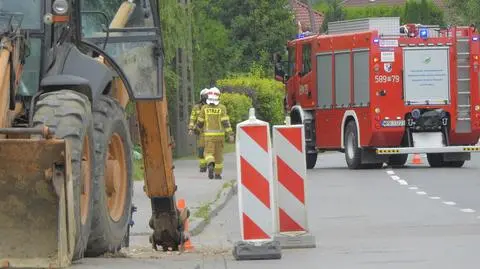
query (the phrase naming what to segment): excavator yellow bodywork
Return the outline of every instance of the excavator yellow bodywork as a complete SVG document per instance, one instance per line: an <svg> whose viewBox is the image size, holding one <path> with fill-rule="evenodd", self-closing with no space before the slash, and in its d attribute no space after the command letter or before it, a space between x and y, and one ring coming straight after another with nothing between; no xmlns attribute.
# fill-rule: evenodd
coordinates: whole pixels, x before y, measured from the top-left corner
<svg viewBox="0 0 480 269"><path fill-rule="evenodd" d="M145 48L127 50L131 61L127 64L118 56L106 51L102 44L119 44L136 42L136 37L128 37L130 32L142 33L148 30L156 39L145 35L154 48L149 58L161 59L161 38L159 24L158 0L119 0L105 38L96 43L86 40L82 31L82 15L90 13L79 4L91 0L21 0L5 0L4 7L10 7L11 11L27 13L37 5L47 11L42 15L43 31L31 30L44 40L41 55L43 67L39 74L39 80L32 94L19 93L26 56L30 51L24 30L5 31L0 50L0 145L0 268L63 268L85 256L96 257L108 252L115 252L128 245L129 229L132 216L133 174L133 152L125 110L128 103L134 100L145 167L145 191L152 204L152 214L149 224L153 231L149 241L153 248L181 250L186 238L183 224L189 216L188 209L178 210L175 199L176 189L172 153L173 143L169 134L168 114L161 60L153 60L156 70L135 59L134 52L143 53ZM153 94L139 97L138 81L129 77L136 73L145 75L145 67L158 79L160 91L150 90ZM149 19L154 22L152 27L128 28L132 14L142 14L146 10L151 10Z"/></svg>
<svg viewBox="0 0 480 269"><path fill-rule="evenodd" d="M71 153L67 141L53 138L48 128L11 128L14 118L23 113L23 105L11 97L15 94L22 74L24 57L27 50L25 36L17 29L4 32L1 42L0 57L0 87L0 220L0 267L33 268L64 267L69 265L73 255L75 239L75 216L73 210L73 184L69 167ZM3 16L12 20L14 16L5 13Z"/></svg>
<svg viewBox="0 0 480 269"><path fill-rule="evenodd" d="M0 265L4 268L51 268L68 266L73 257L75 217L73 213L73 183L68 169L57 168L69 163L70 157L69 149L64 140L46 139L37 141L29 139L2 139L0 143L0 171L1 175L0 184L0 251L2 259ZM30 153L25 156L23 152Z"/></svg>

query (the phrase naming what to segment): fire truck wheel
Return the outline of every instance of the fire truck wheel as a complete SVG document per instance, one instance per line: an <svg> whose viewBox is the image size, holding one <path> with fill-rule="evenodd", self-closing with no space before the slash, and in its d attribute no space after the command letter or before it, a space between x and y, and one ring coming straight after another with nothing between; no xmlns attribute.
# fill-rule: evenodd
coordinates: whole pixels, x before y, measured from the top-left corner
<svg viewBox="0 0 480 269"><path fill-rule="evenodd" d="M383 167L383 163L369 163L367 164L362 164L361 167L363 169L379 169Z"/></svg>
<svg viewBox="0 0 480 269"><path fill-rule="evenodd" d="M387 165L394 167L399 167L404 166L408 159L408 154L400 154L398 155L391 155L388 160Z"/></svg>
<svg viewBox="0 0 480 269"><path fill-rule="evenodd" d="M427 154L427 159L431 167L435 168L439 167L443 167L460 168L464 165L465 161L464 160L458 161L445 161L442 154L437 154L439 153L435 154Z"/></svg>
<svg viewBox="0 0 480 269"><path fill-rule="evenodd" d="M447 167L460 168L464 165L465 161L448 161L450 162L445 162L445 166Z"/></svg>
<svg viewBox="0 0 480 269"><path fill-rule="evenodd" d="M362 167L361 156L361 150L358 146L358 138L357 129L355 121L352 120L347 123L344 133L345 157L347 164L348 168L353 169L359 169Z"/></svg>
<svg viewBox="0 0 480 269"><path fill-rule="evenodd" d="M306 161L307 169L313 169L315 167L317 160L318 154L316 153L307 153L306 156Z"/></svg>
<svg viewBox="0 0 480 269"><path fill-rule="evenodd" d="M430 153L432 154L427 154L427 159L430 166L434 168L443 167L445 166L445 161L444 163L443 155L438 153Z"/></svg>

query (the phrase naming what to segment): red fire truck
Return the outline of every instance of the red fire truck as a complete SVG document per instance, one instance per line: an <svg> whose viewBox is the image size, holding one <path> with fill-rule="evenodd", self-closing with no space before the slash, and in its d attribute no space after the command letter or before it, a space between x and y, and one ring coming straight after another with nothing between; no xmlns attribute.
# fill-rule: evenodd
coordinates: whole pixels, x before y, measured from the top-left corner
<svg viewBox="0 0 480 269"><path fill-rule="evenodd" d="M471 152L480 152L480 147L475 146L480 139L480 97L479 76L480 35L474 27L451 27L447 29L438 29L411 24L388 30L380 24L371 23L368 29L364 29L355 21L335 22L344 28L341 32L303 36L288 42L288 67L281 79L286 85L285 105L293 124L305 124L307 169L312 169L316 164L318 152L331 151L344 152L349 169L370 168L381 168L384 163L391 166L404 166L409 154L426 153L430 167L462 167L465 161L470 160ZM277 80L283 75L278 62L275 70Z"/></svg>

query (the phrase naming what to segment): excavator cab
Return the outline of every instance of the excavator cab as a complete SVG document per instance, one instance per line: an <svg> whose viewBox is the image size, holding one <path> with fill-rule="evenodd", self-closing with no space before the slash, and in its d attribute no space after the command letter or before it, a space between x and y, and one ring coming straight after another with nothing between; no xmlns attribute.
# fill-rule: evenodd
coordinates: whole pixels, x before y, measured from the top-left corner
<svg viewBox="0 0 480 269"><path fill-rule="evenodd" d="M16 268L61 268L86 256L93 257L120 250L128 241L132 210L133 176L132 145L126 111L127 104L132 103L136 110L145 166L145 191L152 203L152 216L150 220L152 247L161 246L165 249L181 250L186 237L183 224L189 216L188 209L178 211L175 200L176 188L173 171L172 144L169 132L167 102L164 92L162 39L160 25L159 0L0 0L0 13L22 15L24 19L18 27L8 26L2 35L0 52L0 266Z"/></svg>

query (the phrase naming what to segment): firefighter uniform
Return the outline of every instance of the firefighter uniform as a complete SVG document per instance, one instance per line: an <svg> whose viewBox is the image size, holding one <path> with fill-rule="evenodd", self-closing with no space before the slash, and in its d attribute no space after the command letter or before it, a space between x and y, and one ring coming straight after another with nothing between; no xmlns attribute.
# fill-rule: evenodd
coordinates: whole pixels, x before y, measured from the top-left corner
<svg viewBox="0 0 480 269"><path fill-rule="evenodd" d="M222 179L221 175L223 170L223 150L225 139L225 135L230 136L232 135L232 130L225 105L219 104L219 99L220 91L215 87L208 92L207 104L203 106L197 120L197 128L203 128L205 139L205 149L204 154L208 169L208 175L211 180L215 176L216 179Z"/></svg>
<svg viewBox="0 0 480 269"><path fill-rule="evenodd" d="M205 103L206 97L206 93L208 89L203 89L200 94L200 99L199 103L195 104L192 109L190 117L189 126L188 128L190 133L194 133L197 137L197 156L199 163L200 172L206 172L207 168L207 163L204 157L204 151L205 145L204 134L201 129L197 127L197 119L202 107Z"/></svg>

